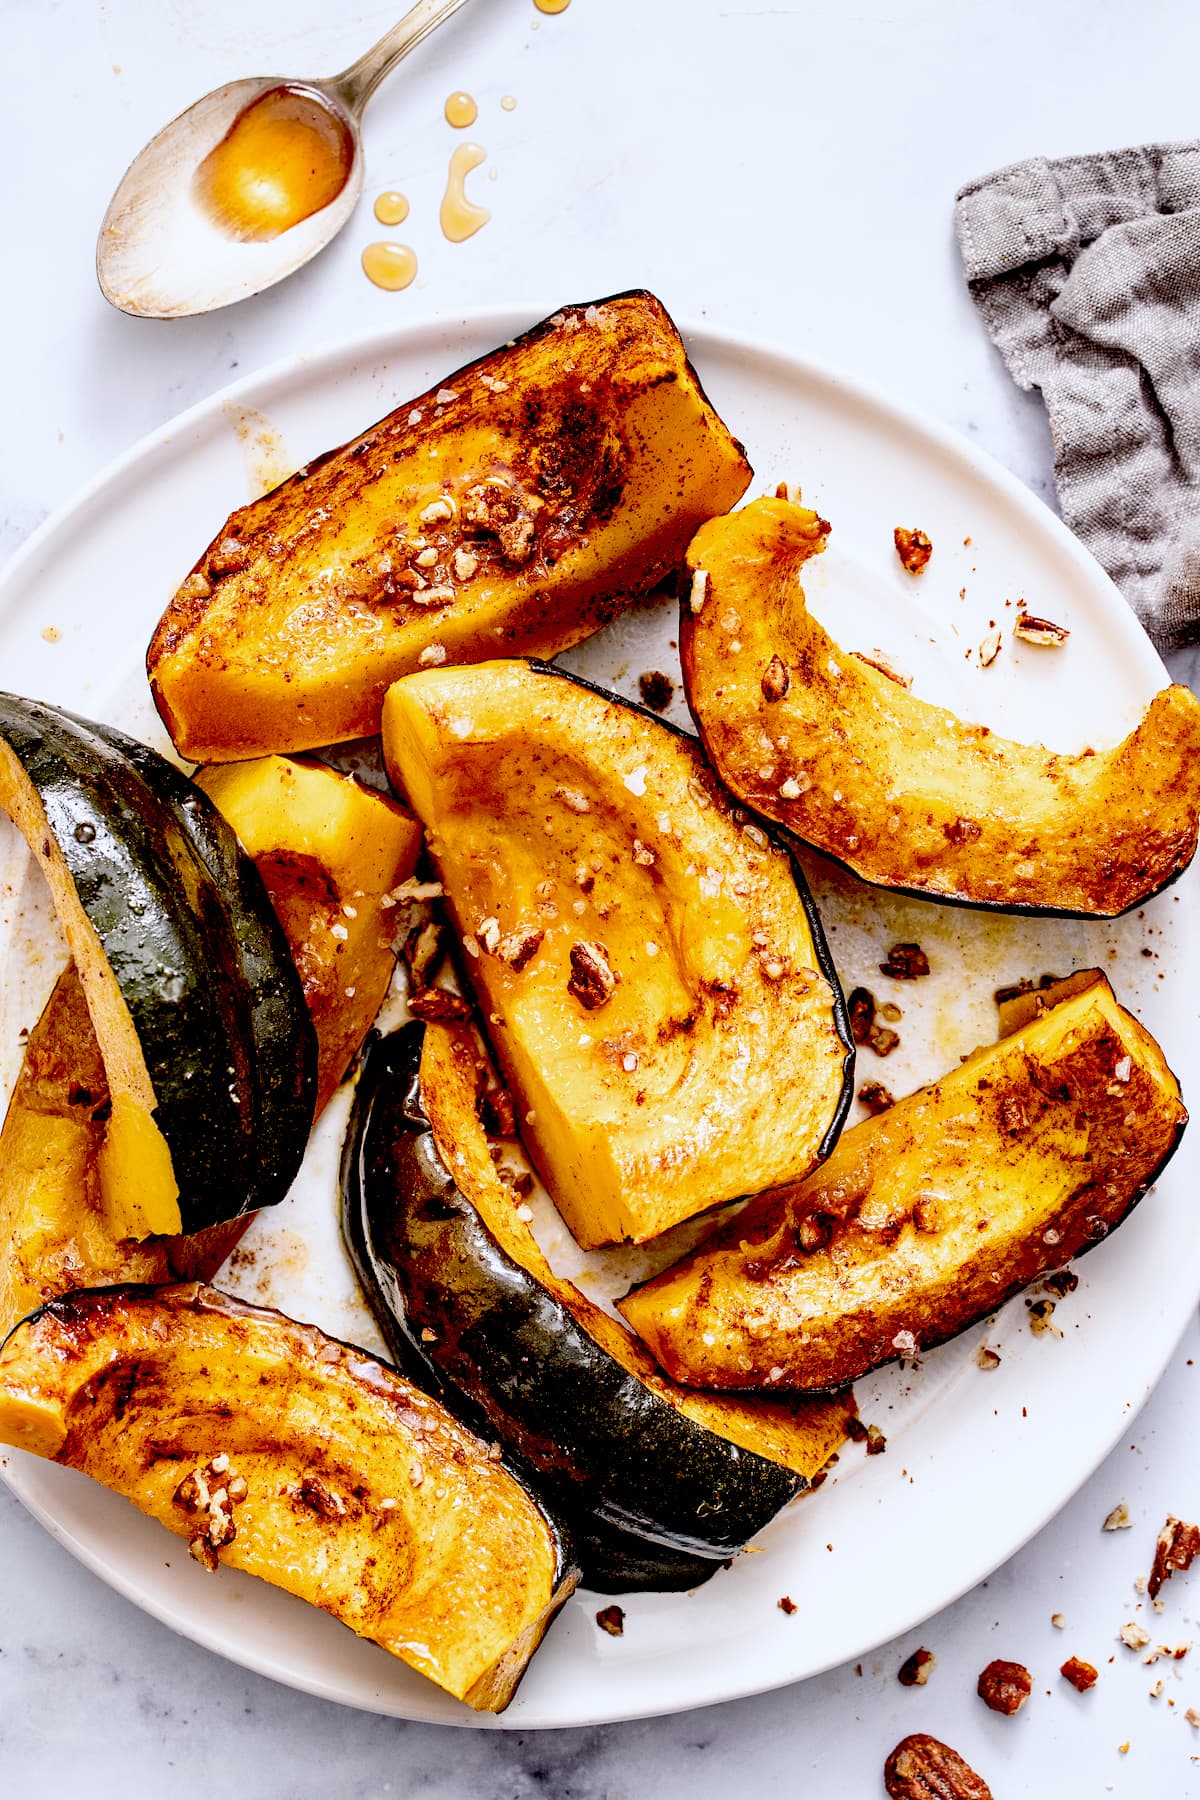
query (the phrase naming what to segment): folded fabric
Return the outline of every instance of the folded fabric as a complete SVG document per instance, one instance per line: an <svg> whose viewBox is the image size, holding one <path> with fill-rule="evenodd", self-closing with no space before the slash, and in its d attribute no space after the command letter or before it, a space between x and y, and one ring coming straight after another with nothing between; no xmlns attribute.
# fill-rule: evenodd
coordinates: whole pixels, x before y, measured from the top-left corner
<svg viewBox="0 0 1200 1800"><path fill-rule="evenodd" d="M985 324L1019 386L1041 390L1049 414L1057 486L1063 517L1111 575L1162 652L1200 641L1200 143L1186 142L1059 159L1031 158L966 185L956 197L956 224L967 280Z"/></svg>

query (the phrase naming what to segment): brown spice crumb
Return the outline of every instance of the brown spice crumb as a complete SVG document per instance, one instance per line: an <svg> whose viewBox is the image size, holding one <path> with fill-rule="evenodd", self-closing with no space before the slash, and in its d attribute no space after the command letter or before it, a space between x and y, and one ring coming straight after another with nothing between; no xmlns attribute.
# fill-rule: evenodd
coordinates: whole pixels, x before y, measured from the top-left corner
<svg viewBox="0 0 1200 1800"><path fill-rule="evenodd" d="M761 679L761 690L767 703L775 703L785 698L790 686L790 676L787 666L778 655L774 653Z"/></svg>
<svg viewBox="0 0 1200 1800"><path fill-rule="evenodd" d="M796 1604L790 1597L785 1595L779 1599L777 1603L778 1609L788 1616L794 1615L798 1609Z"/></svg>
<svg viewBox="0 0 1200 1800"><path fill-rule="evenodd" d="M408 996L408 1008L414 1018L427 1022L464 1022L472 1016L469 1002L461 996L441 987L434 986L412 990Z"/></svg>
<svg viewBox="0 0 1200 1800"><path fill-rule="evenodd" d="M595 1617L597 1625L608 1634L615 1637L623 1636L625 1616L624 1610L620 1605L613 1604L597 1611Z"/></svg>
<svg viewBox="0 0 1200 1800"><path fill-rule="evenodd" d="M850 994L847 1001L847 1010L852 1039L856 1045L862 1046L868 1043L875 1022L876 1002L870 991L862 987L856 987Z"/></svg>
<svg viewBox="0 0 1200 1800"><path fill-rule="evenodd" d="M568 982L568 990L587 1011L596 1010L606 1005L612 997L619 980L608 961L607 953L603 945L583 940L573 945L569 953L572 972Z"/></svg>
<svg viewBox="0 0 1200 1800"><path fill-rule="evenodd" d="M906 1737L892 1750L884 1765L884 1784L889 1800L994 1800L986 1782L949 1746L928 1734L916 1733Z"/></svg>
<svg viewBox="0 0 1200 1800"><path fill-rule="evenodd" d="M890 1091L879 1082L869 1081L862 1085L858 1091L858 1098L867 1108L872 1115L877 1115L891 1108L895 1103Z"/></svg>
<svg viewBox="0 0 1200 1800"><path fill-rule="evenodd" d="M666 710L674 696L674 684L669 676L661 671L653 670L644 672L639 677L638 684L642 703L653 711L660 713Z"/></svg>
<svg viewBox="0 0 1200 1800"><path fill-rule="evenodd" d="M1156 1599L1165 1583L1174 1573L1188 1570L1200 1549L1200 1528L1169 1515L1157 1536L1152 1570L1147 1585L1147 1592L1152 1600Z"/></svg>
<svg viewBox="0 0 1200 1800"><path fill-rule="evenodd" d="M878 965L882 973L895 980L914 980L930 975L930 966L927 955L919 945L912 943L897 943L890 948L885 961Z"/></svg>
<svg viewBox="0 0 1200 1800"><path fill-rule="evenodd" d="M923 530L916 528L895 527L893 535L896 551L903 567L912 575L918 575L925 569L931 557L933 549L931 540Z"/></svg>
<svg viewBox="0 0 1200 1800"><path fill-rule="evenodd" d="M978 1677L977 1694L991 1710L1007 1716L1013 1716L1028 1699L1032 1690L1032 1677L1028 1669L1018 1663L997 1659L989 1663Z"/></svg>
<svg viewBox="0 0 1200 1800"><path fill-rule="evenodd" d="M930 1675L936 1666L936 1656L925 1647L919 1647L900 1666L897 1678L901 1685L908 1687L926 1685Z"/></svg>
<svg viewBox="0 0 1200 1800"><path fill-rule="evenodd" d="M1060 1674L1066 1680L1080 1693L1088 1691L1096 1685L1098 1678L1098 1671L1093 1665L1072 1655L1061 1665Z"/></svg>

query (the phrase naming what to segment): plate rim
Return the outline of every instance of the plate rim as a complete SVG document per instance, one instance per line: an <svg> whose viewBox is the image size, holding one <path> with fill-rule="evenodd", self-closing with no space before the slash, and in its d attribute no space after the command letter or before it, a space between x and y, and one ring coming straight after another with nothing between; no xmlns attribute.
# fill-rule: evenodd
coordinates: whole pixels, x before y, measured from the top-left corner
<svg viewBox="0 0 1200 1800"><path fill-rule="evenodd" d="M839 1666L847 1659L818 1652L802 1671L789 1667L765 1679L760 1671L740 1679L728 1669L683 1703L674 1698L586 1708L569 1718L530 1720L518 1705L502 1716L476 1714L462 1707L447 1715L439 1689L401 1706L379 1705L384 1696L335 1691L330 1681L291 1667L256 1647L243 1652L218 1622L182 1614L169 1598L148 1591L103 1546L87 1543L36 1496L28 1493L19 1473L25 1458L0 1453L0 1479L54 1540L114 1590L180 1635L227 1660L294 1689L361 1710L466 1729L566 1729L673 1714L776 1690ZM0 611L29 566L108 492L123 487L132 471L232 406L250 405L281 382L334 369L338 364L435 353L440 344L452 358L463 337L487 331L500 341L548 314L543 304L517 301L342 334L249 371L160 424L102 467L45 517L0 568ZM903 433L916 433L1022 509L1035 511L1059 549L1093 588L1102 583L1114 601L1110 618L1143 677L1163 686L1171 676L1116 586L1043 498L989 452L941 419L819 357L812 357L764 334L726 327L709 317L676 320L690 355L702 364L706 350L788 365L798 378L875 412ZM1159 1337L1154 1357L1141 1360L1142 1392L1132 1401L1113 1389L1109 1427L1088 1448L1086 1467L1073 1463L1071 1473L998 1549L994 1538L979 1567L924 1602L872 1629L859 1655L912 1629L961 1598L1025 1546L1067 1505L1130 1427L1165 1370L1194 1310L1191 1299Z"/></svg>

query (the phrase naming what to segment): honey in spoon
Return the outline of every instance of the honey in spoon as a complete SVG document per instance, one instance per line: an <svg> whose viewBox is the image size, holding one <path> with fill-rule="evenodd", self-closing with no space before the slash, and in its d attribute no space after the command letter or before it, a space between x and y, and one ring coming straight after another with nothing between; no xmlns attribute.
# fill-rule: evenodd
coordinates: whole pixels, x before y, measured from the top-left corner
<svg viewBox="0 0 1200 1800"><path fill-rule="evenodd" d="M270 241L331 203L346 184L354 160L354 139L347 123L314 90L282 84L262 92L239 113L225 135L201 163L194 178L194 195L217 227L228 236L245 241Z"/></svg>

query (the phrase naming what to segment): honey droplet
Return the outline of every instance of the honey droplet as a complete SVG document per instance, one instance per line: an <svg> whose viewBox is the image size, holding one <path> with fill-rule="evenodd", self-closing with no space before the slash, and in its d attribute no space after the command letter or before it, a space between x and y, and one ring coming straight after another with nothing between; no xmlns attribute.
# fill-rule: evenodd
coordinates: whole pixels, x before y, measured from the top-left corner
<svg viewBox="0 0 1200 1800"><path fill-rule="evenodd" d="M374 204L374 215L379 222L388 226L399 225L407 219L410 209L408 200L403 194L393 190L381 192Z"/></svg>
<svg viewBox="0 0 1200 1800"><path fill-rule="evenodd" d="M474 124L478 116L478 107L472 96L464 91L456 91L447 98L444 108L444 114L447 121L451 126L459 129L466 128Z"/></svg>
<svg viewBox="0 0 1200 1800"><path fill-rule="evenodd" d="M451 155L446 189L440 207L440 226L446 238L452 242L462 242L477 232L491 217L489 210L471 202L465 195L465 181L468 174L486 160L486 150L474 143L466 143L458 146Z"/></svg>
<svg viewBox="0 0 1200 1800"><path fill-rule="evenodd" d="M534 0L534 4L539 11L545 14L552 15L562 14L570 4L570 0Z"/></svg>
<svg viewBox="0 0 1200 1800"><path fill-rule="evenodd" d="M378 287L391 291L399 291L408 287L416 277L418 266L417 257L411 248L402 244L387 242L374 242L364 249L361 260L364 273Z"/></svg>
<svg viewBox="0 0 1200 1800"><path fill-rule="evenodd" d="M517 101L515 97L511 95L506 95L501 98L500 104L503 110L510 112L516 109Z"/></svg>
<svg viewBox="0 0 1200 1800"><path fill-rule="evenodd" d="M347 122L313 90L280 85L263 91L239 113L222 139L200 163L193 181L194 196L218 228L230 237L246 241L265 241L278 236L330 204L344 188L354 160L354 139Z"/></svg>

